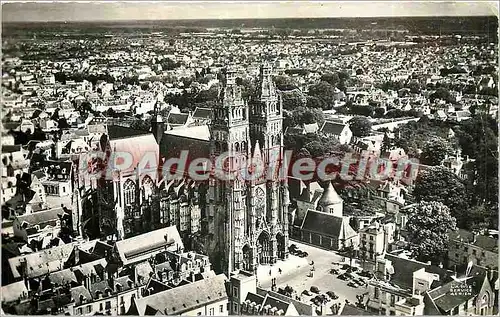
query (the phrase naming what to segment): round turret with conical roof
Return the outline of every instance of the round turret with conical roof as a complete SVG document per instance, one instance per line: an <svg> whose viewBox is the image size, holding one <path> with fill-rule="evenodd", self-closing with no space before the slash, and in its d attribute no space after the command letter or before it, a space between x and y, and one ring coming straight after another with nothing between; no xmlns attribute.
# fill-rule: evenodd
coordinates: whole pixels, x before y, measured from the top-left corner
<svg viewBox="0 0 500 317"><path fill-rule="evenodd" d="M335 190L331 182L328 183L324 190L322 195L318 201L317 208L320 211L333 214L337 216L342 217L343 211L343 201L342 199Z"/></svg>

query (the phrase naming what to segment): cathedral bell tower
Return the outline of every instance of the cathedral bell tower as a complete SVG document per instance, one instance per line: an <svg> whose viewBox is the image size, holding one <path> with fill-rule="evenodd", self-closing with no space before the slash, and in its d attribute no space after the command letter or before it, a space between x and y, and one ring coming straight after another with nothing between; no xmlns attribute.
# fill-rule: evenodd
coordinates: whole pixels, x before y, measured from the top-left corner
<svg viewBox="0 0 500 317"><path fill-rule="evenodd" d="M213 112L213 118L211 126L210 153L213 165L216 169L215 174L209 181L208 221L208 231L214 234L213 241L218 259L224 272L229 273L235 270L242 257L241 250L243 242L247 233L245 227L247 209L246 202L246 184L239 176L245 168L249 152L249 111L247 103L242 97L241 87L236 84L236 70L229 66L225 72L225 81L222 88L219 92L219 98ZM222 171L217 171L217 161L222 162Z"/></svg>
<svg viewBox="0 0 500 317"><path fill-rule="evenodd" d="M282 128L283 114L282 103L272 78L272 68L268 63L261 66L259 77L257 81L257 93L251 102L250 125L250 131L252 142L252 150L260 152L265 172L265 178L251 184L249 191L250 196L255 198L255 204L251 205L250 213L254 213L257 221L254 231L258 253L260 254L259 263L273 264L279 259L287 258L288 234L288 191L286 180L280 180L279 170L283 163L282 158L284 157Z"/></svg>

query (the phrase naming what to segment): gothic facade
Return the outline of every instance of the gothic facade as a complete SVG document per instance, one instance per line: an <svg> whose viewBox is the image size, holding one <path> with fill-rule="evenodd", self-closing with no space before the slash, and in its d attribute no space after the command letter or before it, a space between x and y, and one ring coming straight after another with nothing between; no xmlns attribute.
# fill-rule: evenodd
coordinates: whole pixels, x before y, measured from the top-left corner
<svg viewBox="0 0 500 317"><path fill-rule="evenodd" d="M286 177L282 180L277 172L283 161L282 105L272 80L271 67L263 66L259 75L257 94L248 101L243 99L241 87L236 82L236 73L229 68L226 72L226 78L215 107L210 125L210 141L205 143L214 162L222 154L227 153L235 159L223 167L225 171L240 175L248 172L252 177L237 177L233 180L225 180L212 174L207 182L196 182L187 178L163 182L158 186L158 172L137 176L136 168L114 175L114 180L91 180L77 179L74 194L74 208L77 212L82 233L93 233L93 238L100 236L118 240L163 227L175 225L183 237L192 240L185 245L209 255L214 267L226 273L239 269L254 271L259 264L271 264L288 256L288 209L289 201ZM107 135L100 140L101 151L142 151L155 148L160 163L159 147L164 131L164 124L158 115L153 125L153 133L147 132L137 133L108 127ZM252 165L261 169L262 173L252 172Z"/></svg>
<svg viewBox="0 0 500 317"><path fill-rule="evenodd" d="M235 158L224 168L234 175L247 175L252 172L248 167L261 168L262 176L254 169L254 177L236 177L231 181L222 180L215 178L210 180L208 200L209 215L213 220L216 232L213 238L219 246L218 250L222 255L224 271L229 272L239 269L254 271L258 264L273 264L280 258L285 259L288 255L288 192L286 180L281 181L277 172L282 163L283 149L282 115L283 111L281 101L276 91L271 74L271 68L265 65L261 67L256 96L247 103L241 96L241 87L236 84L236 73L229 68L226 73L226 78L219 102L214 110L214 116L211 126L210 153L214 158L223 153L228 153ZM245 164L241 162L251 162L251 164ZM252 166L253 162L258 166Z"/></svg>

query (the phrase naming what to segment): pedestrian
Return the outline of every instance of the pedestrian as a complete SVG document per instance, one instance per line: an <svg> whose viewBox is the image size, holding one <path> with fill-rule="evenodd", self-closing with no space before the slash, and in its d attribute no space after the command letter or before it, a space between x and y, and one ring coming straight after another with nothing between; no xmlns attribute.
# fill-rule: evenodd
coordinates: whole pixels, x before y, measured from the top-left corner
<svg viewBox="0 0 500 317"><path fill-rule="evenodd" d="M280 267L278 270L279 274L282 274L282 271Z"/></svg>
<svg viewBox="0 0 500 317"><path fill-rule="evenodd" d="M272 270L270 268L269 275L270 277L272 274Z"/></svg>

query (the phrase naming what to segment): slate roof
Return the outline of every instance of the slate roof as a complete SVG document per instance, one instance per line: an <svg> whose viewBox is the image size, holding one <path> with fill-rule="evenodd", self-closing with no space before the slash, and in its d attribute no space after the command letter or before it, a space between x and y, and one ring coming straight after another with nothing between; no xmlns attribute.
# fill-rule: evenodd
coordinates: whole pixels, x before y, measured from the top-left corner
<svg viewBox="0 0 500 317"><path fill-rule="evenodd" d="M476 236L476 240L473 244L479 247L488 251L498 253L498 239L493 238L488 236L481 235L477 235L479 236Z"/></svg>
<svg viewBox="0 0 500 317"><path fill-rule="evenodd" d="M138 314L143 316L147 313L154 314L160 312L166 315L178 315L184 312L190 311L198 307L224 300L228 298L225 283L227 278L223 273L212 278L202 280L169 290L168 290L135 300Z"/></svg>
<svg viewBox="0 0 500 317"><path fill-rule="evenodd" d="M293 304L299 315L313 315L314 311L314 310L313 306L299 301L279 293L271 291L268 291L258 288L256 293L260 293L264 292L275 298L279 299L284 302Z"/></svg>
<svg viewBox="0 0 500 317"><path fill-rule="evenodd" d="M440 282L446 281L447 275L447 271L438 267L430 265L426 263L420 262L413 260L402 258L395 255L386 254L385 258L391 261L394 269L394 274L391 275L391 283L405 289L411 289L413 286L413 272L425 268L426 272L437 274L440 276Z"/></svg>
<svg viewBox="0 0 500 317"><path fill-rule="evenodd" d="M320 234L325 236L338 238L341 236L341 232L343 225L343 218L334 216L334 215L321 212L313 210L308 210L304 219L301 229L311 232Z"/></svg>
<svg viewBox="0 0 500 317"><path fill-rule="evenodd" d="M168 117L167 118L167 122L168 124L177 125L182 125L186 124L189 117L189 114L181 113L169 113Z"/></svg>
<svg viewBox="0 0 500 317"><path fill-rule="evenodd" d="M356 315L372 315L372 313L371 313L366 310L355 306L351 304L346 304L342 310L340 314L341 315L349 315L347 316Z"/></svg>
<svg viewBox="0 0 500 317"><path fill-rule="evenodd" d="M458 229L458 230L450 232L448 235L451 240L460 240L464 242L469 244L474 245L485 250L498 253L498 239L489 236L483 235L476 235L474 241L474 233L463 229Z"/></svg>
<svg viewBox="0 0 500 317"><path fill-rule="evenodd" d="M174 226L164 228L145 233L140 235L116 242L115 246L121 260L124 265L149 258L152 251L159 249L163 249L168 246L169 249L174 251L179 248L184 250L184 246L176 227ZM166 236L168 240L165 239Z"/></svg>
<svg viewBox="0 0 500 317"><path fill-rule="evenodd" d="M48 210L36 212L15 217L22 225L25 221L31 226L44 224L53 222L59 220L59 215L65 215L63 208L56 208Z"/></svg>
<svg viewBox="0 0 500 317"><path fill-rule="evenodd" d="M83 286L76 286L78 287L71 288L70 293L71 291L71 296L74 301L76 306L80 305L83 303L80 299L80 295L83 296L83 299L89 301L92 299L92 298L89 291Z"/></svg>
<svg viewBox="0 0 500 317"><path fill-rule="evenodd" d="M51 273L48 277L51 283L55 285L62 286L68 283L78 283L77 279L74 273L71 269L67 269L63 270Z"/></svg>
<svg viewBox="0 0 500 317"><path fill-rule="evenodd" d="M21 151L21 145L2 145L2 153L10 153L17 152Z"/></svg>
<svg viewBox="0 0 500 317"><path fill-rule="evenodd" d="M260 295L249 292L246 297L245 300L246 302L248 299L249 303L254 303L257 305L262 305L265 299L265 296Z"/></svg>
<svg viewBox="0 0 500 317"><path fill-rule="evenodd" d="M322 133L336 135L341 135L342 132L347 125L345 124L340 123L331 121L325 121L322 126L320 130Z"/></svg>
<svg viewBox="0 0 500 317"><path fill-rule="evenodd" d="M290 305L291 304L272 296L268 294L266 297L264 302L262 306L263 306L263 308L269 305L271 309L272 308L277 308L278 311L281 310L285 313Z"/></svg>
<svg viewBox="0 0 500 317"><path fill-rule="evenodd" d="M27 289L24 281L21 281L13 283L1 287L1 293L2 303L6 303L13 302L17 300L22 297L26 297L28 294L28 289Z"/></svg>
<svg viewBox="0 0 500 317"><path fill-rule="evenodd" d="M485 275L481 274L477 274L477 275L467 280L462 282L452 281L428 292L429 297L433 300L434 304L443 312L448 312L466 301L475 297L479 294L485 278ZM471 292L459 292L453 291L458 288L463 289L463 284L465 283L471 288Z"/></svg>
<svg viewBox="0 0 500 317"><path fill-rule="evenodd" d="M133 129L129 127L125 127L116 125L108 125L107 128L108 133L107 133L110 140L129 138L146 135L152 134L148 131Z"/></svg>
<svg viewBox="0 0 500 317"><path fill-rule="evenodd" d="M31 278L40 276L49 273L57 271L63 268L63 264L72 252L75 243L66 244L48 249L33 253L9 259L9 265L15 279L21 277L21 263L25 258L27 265L27 277Z"/></svg>
<svg viewBox="0 0 500 317"><path fill-rule="evenodd" d="M210 131L208 125L197 125L199 126L195 126L179 129L173 129L165 132L166 135L178 136L181 137L199 140L208 141L210 140Z"/></svg>
<svg viewBox="0 0 500 317"><path fill-rule="evenodd" d="M211 119L212 117L212 109L209 108L197 107L193 113L193 118L198 119Z"/></svg>

